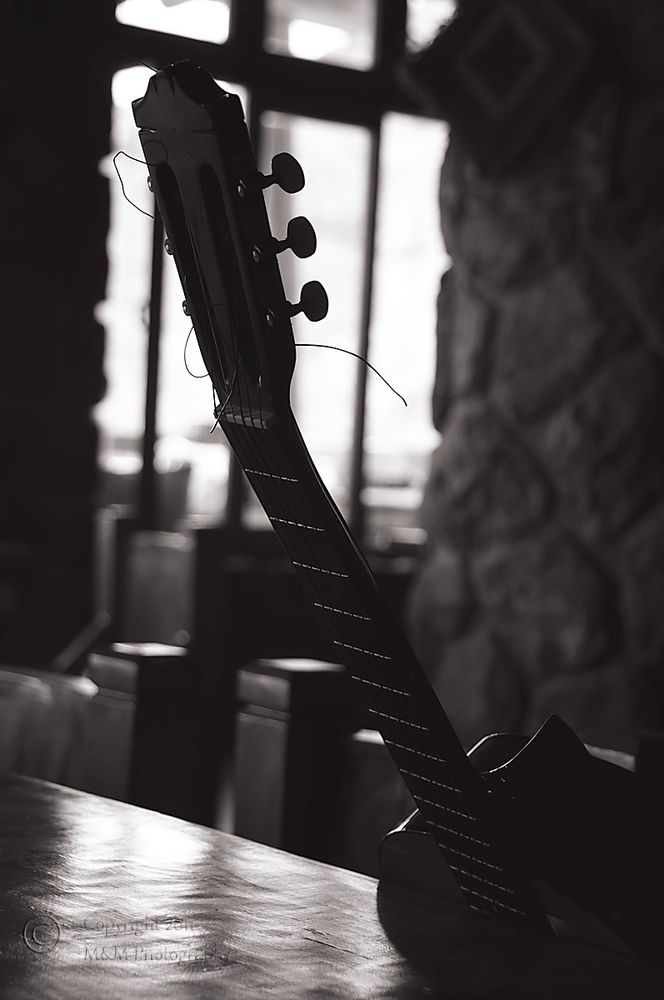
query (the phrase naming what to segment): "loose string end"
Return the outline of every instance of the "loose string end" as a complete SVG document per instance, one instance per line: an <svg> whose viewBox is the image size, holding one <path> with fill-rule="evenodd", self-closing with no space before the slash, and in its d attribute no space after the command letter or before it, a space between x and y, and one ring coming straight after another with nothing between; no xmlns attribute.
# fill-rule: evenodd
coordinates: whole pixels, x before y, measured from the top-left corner
<svg viewBox="0 0 664 1000"><path fill-rule="evenodd" d="M331 345L315 343L307 343L295 342L295 347L317 347L334 350L351 355L361 361L381 379L384 383L403 403L406 408L408 406L407 401L367 359L353 351L335 345Z"/></svg>
<svg viewBox="0 0 664 1000"><path fill-rule="evenodd" d="M142 163L145 165L149 165L144 161L130 155L123 150L120 150L113 156L112 160L113 166L118 177L123 195L126 201L142 214L153 220L156 217L143 209L130 199L126 192L121 174L118 167L117 162L118 157L122 155L136 162Z"/></svg>

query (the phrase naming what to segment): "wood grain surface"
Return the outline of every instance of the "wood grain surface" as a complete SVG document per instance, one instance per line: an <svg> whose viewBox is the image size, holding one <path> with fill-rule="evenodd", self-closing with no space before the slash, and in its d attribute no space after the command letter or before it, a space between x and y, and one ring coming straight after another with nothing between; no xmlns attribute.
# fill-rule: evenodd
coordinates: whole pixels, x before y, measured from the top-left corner
<svg viewBox="0 0 664 1000"><path fill-rule="evenodd" d="M448 1000L528 1000L539 999L662 1000L664 976L637 963L568 942L505 926L416 892L380 885L375 880L152 812L33 779L0 777L0 997L12 1000L98 998L279 998L444 997Z"/></svg>

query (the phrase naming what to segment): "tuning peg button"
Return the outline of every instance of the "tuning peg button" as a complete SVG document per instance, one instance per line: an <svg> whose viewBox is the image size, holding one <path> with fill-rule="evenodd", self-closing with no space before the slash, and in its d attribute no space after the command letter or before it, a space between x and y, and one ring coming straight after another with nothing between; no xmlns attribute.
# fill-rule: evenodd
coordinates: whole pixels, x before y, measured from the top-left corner
<svg viewBox="0 0 664 1000"><path fill-rule="evenodd" d="M293 304L289 303L289 313L291 317L296 315L302 312L310 321L315 322L322 320L327 314L329 305L326 291L320 282L316 281L309 281L302 286L300 297L300 302Z"/></svg>
<svg viewBox="0 0 664 1000"><path fill-rule="evenodd" d="M308 258L315 252L317 244L315 232L309 220L304 217L300 216L290 220L288 224L286 238L280 241L275 240L274 249L277 254L289 248L299 258Z"/></svg>
<svg viewBox="0 0 664 1000"><path fill-rule="evenodd" d="M271 174L267 175L259 174L261 187L266 188L276 183L281 189L288 193L296 193L304 187L304 175L301 167L297 160L289 153L283 152L275 155L271 161Z"/></svg>

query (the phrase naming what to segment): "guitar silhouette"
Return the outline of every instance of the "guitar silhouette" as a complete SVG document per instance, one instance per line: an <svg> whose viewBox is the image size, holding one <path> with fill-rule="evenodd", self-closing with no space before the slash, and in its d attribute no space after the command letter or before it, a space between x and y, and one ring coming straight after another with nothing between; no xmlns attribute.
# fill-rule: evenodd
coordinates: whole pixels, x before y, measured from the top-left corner
<svg viewBox="0 0 664 1000"><path fill-rule="evenodd" d="M152 185L181 281L186 305L218 402L214 413L279 538L337 654L419 808L403 828L386 838L382 851L385 877L402 878L405 870L427 887L459 898L475 911L552 933L565 928L615 948L630 949L656 963L659 959L661 865L655 864L662 825L635 775L592 755L562 721L553 716L531 740L507 736L488 737L468 756L313 464L290 407L289 392L296 357L290 318L301 312L314 321L326 315L328 298L319 282L307 282L296 305L287 302L276 256L287 249L306 257L316 245L308 220L293 220L284 240L272 237L262 191L274 183L287 192L299 191L305 181L299 164L286 152L273 157L270 175L258 172L239 98L220 88L206 71L187 60L157 72L133 109Z"/></svg>

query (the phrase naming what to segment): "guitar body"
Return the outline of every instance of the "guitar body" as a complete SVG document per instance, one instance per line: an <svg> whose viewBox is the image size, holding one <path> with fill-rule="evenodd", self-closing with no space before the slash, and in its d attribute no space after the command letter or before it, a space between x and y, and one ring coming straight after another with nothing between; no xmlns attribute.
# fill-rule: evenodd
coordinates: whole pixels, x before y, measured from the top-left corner
<svg viewBox="0 0 664 1000"><path fill-rule="evenodd" d="M634 776L593 758L561 720L551 719L529 743L518 737L490 737L468 756L342 517L318 475L291 411L289 394L295 356L291 318L301 312L313 321L324 317L327 299L321 285L309 281L295 305L286 300L276 255L286 250L308 256L316 242L306 220L291 220L285 240L272 236L262 191L272 183L291 193L304 184L301 167L285 152L273 158L271 175L258 172L239 99L220 88L206 71L186 60L158 72L133 106L151 182L183 289L185 302L218 403L213 412L285 550L340 663L348 670L358 700L380 734L415 802L426 834L421 833L414 818L386 839L382 852L386 878L417 873L424 887L431 886L434 871L453 876L457 897L472 910L550 935L565 898L578 923L595 924L609 941L614 938L656 963L663 920L657 911L663 873L655 855L660 827Z"/></svg>
<svg viewBox="0 0 664 1000"><path fill-rule="evenodd" d="M531 739L503 734L486 737L469 752L469 760L478 768L497 802L513 842L538 893L554 932L616 951L643 955L652 965L664 966L661 950L661 901L664 888L661 849L664 826L651 796L633 772L594 755L559 718L552 716ZM463 901L455 880L417 811L384 838L380 848L380 866L382 881L413 887L459 903Z"/></svg>

